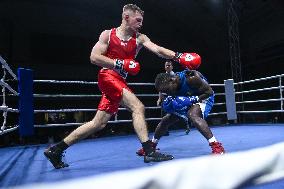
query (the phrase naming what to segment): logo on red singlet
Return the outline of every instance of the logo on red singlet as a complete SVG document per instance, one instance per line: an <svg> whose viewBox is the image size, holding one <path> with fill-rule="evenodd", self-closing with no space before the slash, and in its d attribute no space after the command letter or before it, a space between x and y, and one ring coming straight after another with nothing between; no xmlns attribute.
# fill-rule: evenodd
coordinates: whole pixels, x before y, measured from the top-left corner
<svg viewBox="0 0 284 189"><path fill-rule="evenodd" d="M125 42L121 41L121 46L126 46L127 44L127 42Z"/></svg>

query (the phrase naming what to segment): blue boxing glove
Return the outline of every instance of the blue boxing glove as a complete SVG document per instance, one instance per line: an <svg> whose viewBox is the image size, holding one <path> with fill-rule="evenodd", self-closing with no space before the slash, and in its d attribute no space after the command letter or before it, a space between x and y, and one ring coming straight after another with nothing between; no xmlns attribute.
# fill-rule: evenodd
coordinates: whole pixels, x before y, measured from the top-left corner
<svg viewBox="0 0 284 189"><path fill-rule="evenodd" d="M172 113L174 112L173 103L172 104L173 100L172 96L167 96L169 97L166 97L163 101L161 106L164 111L168 113Z"/></svg>
<svg viewBox="0 0 284 189"><path fill-rule="evenodd" d="M177 97L172 101L173 107L175 111L181 111L186 110L195 103L197 103L199 99L198 96L184 97L186 96L179 96Z"/></svg>

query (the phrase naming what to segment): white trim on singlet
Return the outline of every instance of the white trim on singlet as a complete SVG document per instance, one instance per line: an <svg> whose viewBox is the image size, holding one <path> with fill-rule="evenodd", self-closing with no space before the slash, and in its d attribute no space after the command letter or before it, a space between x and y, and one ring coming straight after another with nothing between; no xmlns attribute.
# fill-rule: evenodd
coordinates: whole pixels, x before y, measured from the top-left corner
<svg viewBox="0 0 284 189"><path fill-rule="evenodd" d="M130 37L126 40L121 39L118 35L117 36L118 30L117 29L119 28L115 28L115 32L116 30L115 34L118 39L123 42L128 42L132 37L133 36ZM137 36L137 35L136 34L136 36Z"/></svg>
<svg viewBox="0 0 284 189"><path fill-rule="evenodd" d="M112 31L112 29L111 29L108 35L108 48L110 43L110 38Z"/></svg>
<svg viewBox="0 0 284 189"><path fill-rule="evenodd" d="M108 43L107 41L108 47L106 48L109 48L110 40L111 33L113 29L111 29L108 35ZM110 68L102 67L102 69L108 69Z"/></svg>

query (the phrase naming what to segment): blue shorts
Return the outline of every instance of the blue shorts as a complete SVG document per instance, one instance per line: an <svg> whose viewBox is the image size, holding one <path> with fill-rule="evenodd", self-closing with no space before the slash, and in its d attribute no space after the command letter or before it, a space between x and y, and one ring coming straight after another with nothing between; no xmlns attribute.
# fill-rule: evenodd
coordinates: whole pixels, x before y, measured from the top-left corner
<svg viewBox="0 0 284 189"><path fill-rule="evenodd" d="M209 114L211 111L214 104L214 94L210 96L206 99L199 103L195 103L199 105L202 113L203 119L206 119ZM188 117L187 112L189 110L186 110L182 111L176 111L172 113L186 120L187 121L188 121Z"/></svg>

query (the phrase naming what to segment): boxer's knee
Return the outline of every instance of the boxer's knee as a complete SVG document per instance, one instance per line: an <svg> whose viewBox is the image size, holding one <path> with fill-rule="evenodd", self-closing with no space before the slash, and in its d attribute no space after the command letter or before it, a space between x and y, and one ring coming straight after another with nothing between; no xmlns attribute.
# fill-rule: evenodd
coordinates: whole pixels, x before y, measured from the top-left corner
<svg viewBox="0 0 284 189"><path fill-rule="evenodd" d="M202 119L202 113L199 107L194 107L196 108L191 108L189 112L188 113L190 121L195 125L200 122L200 119Z"/></svg>
<svg viewBox="0 0 284 189"><path fill-rule="evenodd" d="M105 121L98 122L93 119L93 120L89 122L89 127L93 130L100 130L104 128L106 126L107 122L103 122Z"/></svg>
<svg viewBox="0 0 284 189"><path fill-rule="evenodd" d="M141 103L143 102L138 102L132 107L134 107L132 111L134 112L132 113L140 114L144 114L145 112L145 106Z"/></svg>

